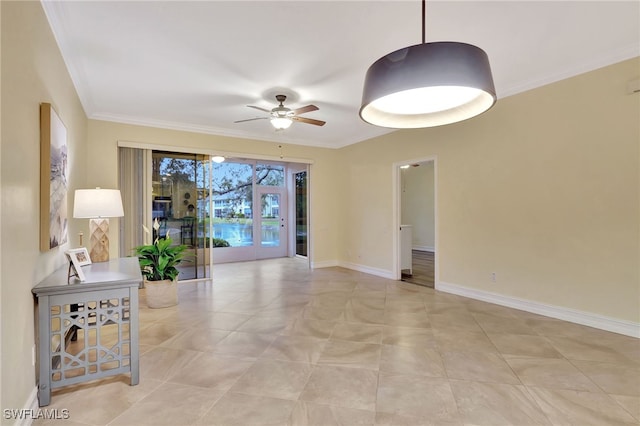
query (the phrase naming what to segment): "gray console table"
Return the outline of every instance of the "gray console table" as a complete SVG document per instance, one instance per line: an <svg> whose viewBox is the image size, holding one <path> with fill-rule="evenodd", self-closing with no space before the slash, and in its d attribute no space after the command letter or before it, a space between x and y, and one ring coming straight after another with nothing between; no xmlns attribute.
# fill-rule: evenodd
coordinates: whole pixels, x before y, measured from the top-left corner
<svg viewBox="0 0 640 426"><path fill-rule="evenodd" d="M81 282L75 278L68 279L68 266L61 267L31 290L37 298L38 334L38 397L40 407L50 403L52 389L72 384L124 373L130 373L130 385L136 385L139 381L138 313L138 288L143 283L137 256L86 265L82 267L86 280Z"/></svg>

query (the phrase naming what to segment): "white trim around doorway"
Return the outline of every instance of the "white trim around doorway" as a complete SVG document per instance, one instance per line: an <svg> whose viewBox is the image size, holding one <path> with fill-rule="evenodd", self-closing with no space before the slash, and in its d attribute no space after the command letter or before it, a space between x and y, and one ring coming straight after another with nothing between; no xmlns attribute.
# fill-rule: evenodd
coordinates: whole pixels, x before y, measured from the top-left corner
<svg viewBox="0 0 640 426"><path fill-rule="evenodd" d="M401 254L400 239L401 213L401 171L400 167L403 165L420 163L433 162L434 168L434 222L435 244L433 251L438 253L439 240L438 201L438 166L437 155L433 156L409 159L395 162L392 165L392 201L393 205L392 220L392 227L395 231L392 236L392 249L393 253L392 270L392 279L397 280L401 280L401 262L400 258ZM434 264L434 283L436 287L439 282L439 260L437 255Z"/></svg>

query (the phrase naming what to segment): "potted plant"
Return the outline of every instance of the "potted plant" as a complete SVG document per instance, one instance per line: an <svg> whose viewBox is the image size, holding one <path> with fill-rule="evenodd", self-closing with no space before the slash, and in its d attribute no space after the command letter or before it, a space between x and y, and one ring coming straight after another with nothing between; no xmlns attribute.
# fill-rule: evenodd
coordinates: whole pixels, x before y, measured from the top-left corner
<svg viewBox="0 0 640 426"><path fill-rule="evenodd" d="M162 308L176 305L178 303L177 288L177 277L179 273L177 266L184 260L186 245L180 245L172 246L172 241L167 233L166 238L156 238L153 244L143 245L136 247L135 251L138 257L146 291L146 295L147 305L151 308ZM154 229L158 232L159 226L157 219L154 222Z"/></svg>

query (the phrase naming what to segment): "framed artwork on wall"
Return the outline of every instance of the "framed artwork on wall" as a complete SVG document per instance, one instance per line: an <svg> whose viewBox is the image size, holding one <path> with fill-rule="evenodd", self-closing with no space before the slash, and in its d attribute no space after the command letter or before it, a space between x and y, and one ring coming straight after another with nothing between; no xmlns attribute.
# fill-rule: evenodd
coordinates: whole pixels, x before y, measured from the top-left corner
<svg viewBox="0 0 640 426"><path fill-rule="evenodd" d="M59 246L67 242L68 226L67 200L68 180L67 135L66 128L50 103L41 103L40 108L41 160L40 179L40 251L46 251Z"/></svg>

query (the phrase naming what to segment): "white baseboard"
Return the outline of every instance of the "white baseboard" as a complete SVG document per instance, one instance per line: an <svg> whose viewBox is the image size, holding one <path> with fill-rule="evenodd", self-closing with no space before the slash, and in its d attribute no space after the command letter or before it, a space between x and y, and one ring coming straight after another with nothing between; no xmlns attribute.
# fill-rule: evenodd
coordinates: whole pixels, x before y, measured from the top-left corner
<svg viewBox="0 0 640 426"><path fill-rule="evenodd" d="M311 267L313 269L319 268L336 267L340 267L377 276L384 278L390 279L394 279L393 275L390 271L349 262L337 261L323 261L321 262L312 262Z"/></svg>
<svg viewBox="0 0 640 426"><path fill-rule="evenodd" d="M435 289L441 291L516 309L566 321L633 337L640 338L640 323L618 319L583 311L552 305L485 291L440 281L435 283ZM337 266L389 279L395 279L391 271L348 262L336 261L325 261L312 264L312 268L332 267Z"/></svg>
<svg viewBox="0 0 640 426"><path fill-rule="evenodd" d="M440 281L435 284L435 289L441 291L466 297L541 315L587 326L633 337L640 338L640 323L617 319L597 314L542 303L489 292Z"/></svg>
<svg viewBox="0 0 640 426"><path fill-rule="evenodd" d="M394 279L393 275L391 271L377 268L375 268L364 265L357 264L349 262L340 262L338 266L357 271L389 279Z"/></svg>
<svg viewBox="0 0 640 426"><path fill-rule="evenodd" d="M412 250L430 252L435 252L435 247L429 246L422 246L414 245L412 248Z"/></svg>
<svg viewBox="0 0 640 426"><path fill-rule="evenodd" d="M373 275L389 279L394 279L391 271L386 270L367 266L350 262L338 261L324 261L320 262L312 262L311 267L313 269L319 268L336 267L342 267L348 269Z"/></svg>
<svg viewBox="0 0 640 426"><path fill-rule="evenodd" d="M39 409L38 394L38 389L36 385L32 390L26 402L22 411L25 412L31 412L35 413ZM16 426L31 426L34 419L30 416L25 416L16 420L14 424Z"/></svg>
<svg viewBox="0 0 640 426"><path fill-rule="evenodd" d="M339 266L339 262L336 260L328 260L330 261L311 262L311 269L322 268L334 267Z"/></svg>

